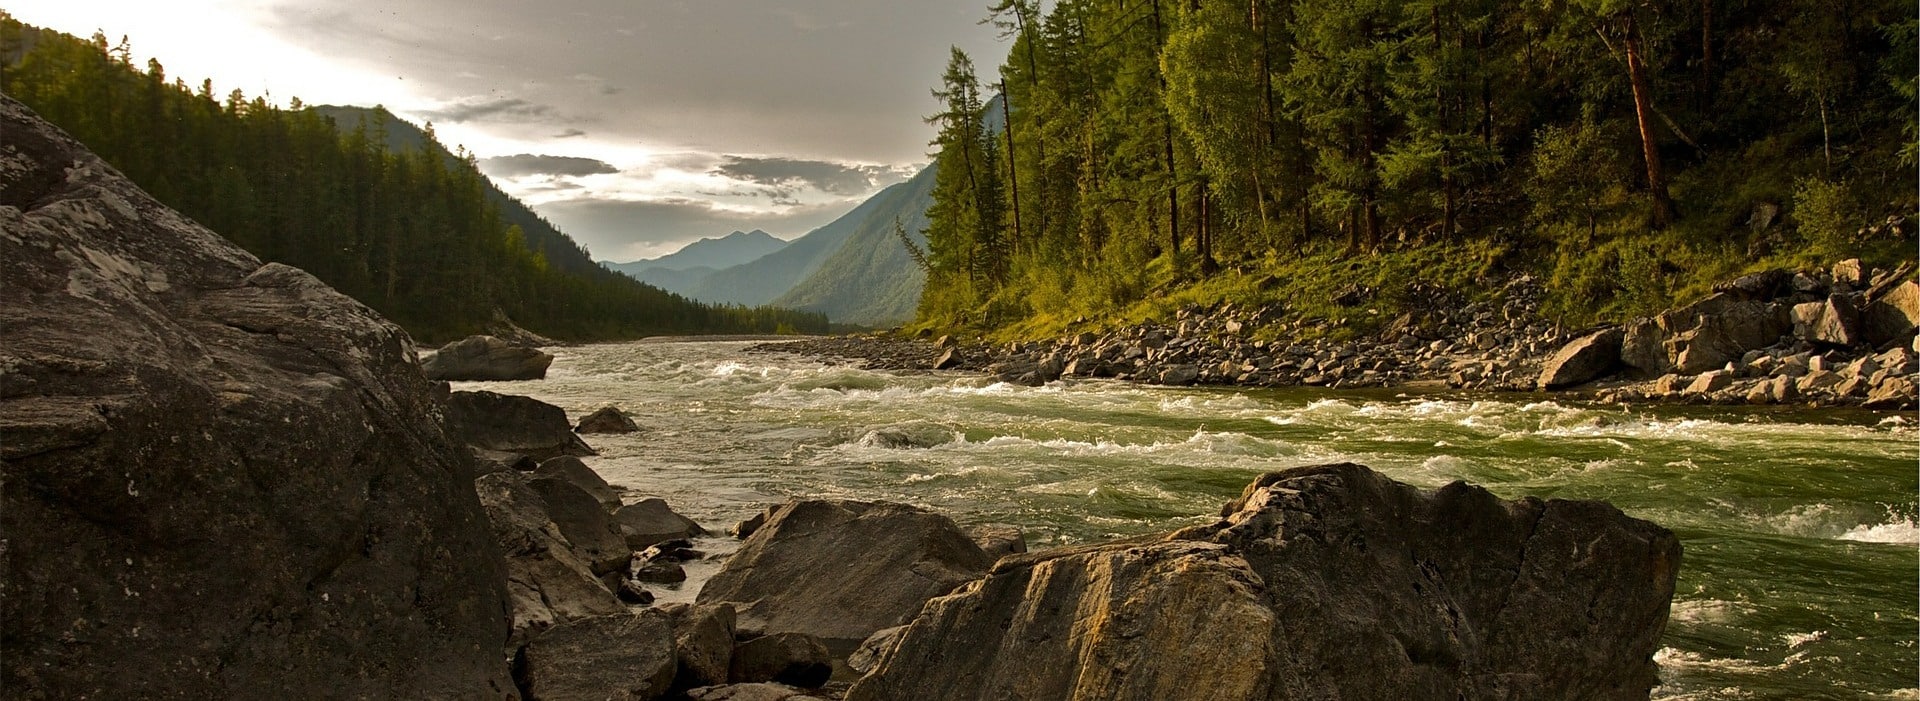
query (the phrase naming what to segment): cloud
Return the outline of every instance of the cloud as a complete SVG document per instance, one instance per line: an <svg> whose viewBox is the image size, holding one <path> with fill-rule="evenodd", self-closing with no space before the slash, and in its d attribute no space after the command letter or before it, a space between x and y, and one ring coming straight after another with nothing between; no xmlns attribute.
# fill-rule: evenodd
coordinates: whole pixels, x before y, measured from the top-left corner
<svg viewBox="0 0 1920 701"><path fill-rule="evenodd" d="M501 97L493 98L475 96L461 99L434 109L419 110L418 114L432 120L459 123L474 121L516 122L543 121L552 118L554 111L551 106L533 103L525 99Z"/></svg>
<svg viewBox="0 0 1920 701"><path fill-rule="evenodd" d="M577 157L528 154L484 158L480 162L481 169L491 176L508 178L523 177L532 175L583 176L616 173L620 171L610 164L596 159Z"/></svg>
<svg viewBox="0 0 1920 701"><path fill-rule="evenodd" d="M825 193L842 196L852 196L864 194L879 186L903 180L911 174L897 167L862 164L850 164L779 157L753 157L730 155L710 171L715 174L764 186L777 197L790 198L798 186L808 186Z"/></svg>
<svg viewBox="0 0 1920 701"><path fill-rule="evenodd" d="M817 228L845 213L850 203L845 201L789 207L774 212L723 208L705 200L674 198L633 201L586 198L556 200L539 206L540 213L588 248L596 259L622 262L666 254L700 238L719 236L735 230L759 228L789 239Z"/></svg>
<svg viewBox="0 0 1920 701"><path fill-rule="evenodd" d="M587 132L576 128L569 128L555 134L550 138L561 139L587 136Z"/></svg>

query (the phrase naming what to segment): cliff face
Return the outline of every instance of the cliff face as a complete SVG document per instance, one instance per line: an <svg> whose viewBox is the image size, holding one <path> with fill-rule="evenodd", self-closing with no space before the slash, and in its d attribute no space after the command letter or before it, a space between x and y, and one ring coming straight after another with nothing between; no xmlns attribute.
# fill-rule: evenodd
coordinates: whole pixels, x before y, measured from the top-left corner
<svg viewBox="0 0 1920 701"><path fill-rule="evenodd" d="M161 206L96 157L9 97L0 96L0 485L5 577L0 579L0 685L19 698L265 698L276 697L502 698L514 693L500 650L507 634L503 572L462 457L440 432L437 408L403 331L299 269L261 262L203 227Z"/></svg>

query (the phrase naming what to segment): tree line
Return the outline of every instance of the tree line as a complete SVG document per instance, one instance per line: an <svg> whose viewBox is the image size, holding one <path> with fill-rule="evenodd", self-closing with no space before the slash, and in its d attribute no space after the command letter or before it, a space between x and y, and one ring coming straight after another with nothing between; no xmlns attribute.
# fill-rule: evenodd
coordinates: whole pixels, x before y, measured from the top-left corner
<svg viewBox="0 0 1920 701"><path fill-rule="evenodd" d="M1891 216L1914 218L1916 19L1911 6L1882 0L1153 0L997 0L987 16L1012 43L997 71L983 76L957 48L935 94L939 181L928 232L929 281L920 311L924 322L995 328L1047 313L1045 303L1096 314L1232 272L1288 273L1293 265L1378 260L1411 250L1442 249L1548 274L1564 315L1590 316L1642 311L1699 288L1701 279L1768 261L1806 262L1843 255L1912 256L1912 226L1868 227Z"/></svg>
<svg viewBox="0 0 1920 701"><path fill-rule="evenodd" d="M605 269L589 260L585 251L517 204L503 215L500 195L477 169L470 153L451 153L434 139L429 124L424 142L412 148L393 148L387 129L397 122L380 109L377 117L343 125L294 99L284 110L262 96L246 97L238 89L218 98L209 79L194 87L167 75L157 59L137 70L126 39L113 46L98 32L89 40L25 26L0 11L0 88L82 142L162 202L264 259L297 266L387 316L424 341L448 340L485 329L500 312L532 331L568 340L603 340L666 333L825 332L825 315L782 309L699 304Z"/></svg>

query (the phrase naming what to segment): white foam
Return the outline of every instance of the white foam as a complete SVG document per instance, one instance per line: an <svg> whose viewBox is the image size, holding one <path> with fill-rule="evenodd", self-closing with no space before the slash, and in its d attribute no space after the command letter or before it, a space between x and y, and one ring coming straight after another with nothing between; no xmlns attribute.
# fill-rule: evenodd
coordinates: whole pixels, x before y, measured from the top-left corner
<svg viewBox="0 0 1920 701"><path fill-rule="evenodd" d="M1837 537L1842 540L1861 542L1914 545L1920 545L1920 529L1911 518L1902 520L1896 520L1884 523L1858 526Z"/></svg>

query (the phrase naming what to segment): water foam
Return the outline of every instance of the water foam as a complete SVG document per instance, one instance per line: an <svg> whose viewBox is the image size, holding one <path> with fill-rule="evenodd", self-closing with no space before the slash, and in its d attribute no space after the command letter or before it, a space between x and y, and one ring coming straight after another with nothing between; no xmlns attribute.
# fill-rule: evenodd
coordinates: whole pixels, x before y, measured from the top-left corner
<svg viewBox="0 0 1920 701"><path fill-rule="evenodd" d="M1913 545L1920 545L1920 529L1912 518L1907 518L1876 524L1858 526L1838 536L1838 539L1859 542Z"/></svg>

